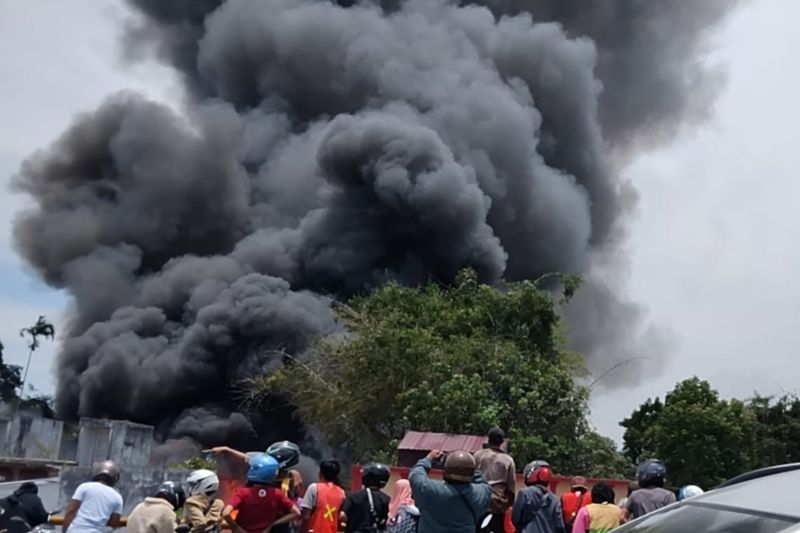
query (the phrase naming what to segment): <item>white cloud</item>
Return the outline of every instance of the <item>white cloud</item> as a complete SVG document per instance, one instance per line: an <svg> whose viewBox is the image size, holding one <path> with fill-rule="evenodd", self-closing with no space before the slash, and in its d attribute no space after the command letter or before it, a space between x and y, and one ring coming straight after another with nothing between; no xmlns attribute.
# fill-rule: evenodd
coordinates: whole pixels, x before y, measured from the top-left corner
<svg viewBox="0 0 800 533"><path fill-rule="evenodd" d="M800 35L794 28L800 5L786 0L752 3L737 12L719 38L715 59L726 64L730 79L710 124L684 137L668 148L642 157L627 170L641 194L640 212L632 234L633 263L631 286L634 299L648 306L656 323L668 324L677 334L678 347L664 374L628 391L607 391L594 399L594 418L600 430L618 437L622 434L615 424L648 396L662 395L679 380L696 374L707 379L726 396L748 397L756 390L770 395L796 389L796 346L800 341L796 320L800 302L800 285L794 281L800 265L800 253L794 245L800 230L798 211L800 156L800 101L795 94L800 82L800 63L795 55L800 48Z"/></svg>

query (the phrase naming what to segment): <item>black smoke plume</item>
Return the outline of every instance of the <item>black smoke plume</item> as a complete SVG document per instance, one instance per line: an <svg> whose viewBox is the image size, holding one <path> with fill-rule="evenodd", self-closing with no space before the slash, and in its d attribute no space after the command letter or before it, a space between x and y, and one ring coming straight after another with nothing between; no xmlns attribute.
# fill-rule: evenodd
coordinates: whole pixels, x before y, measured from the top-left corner
<svg viewBox="0 0 800 533"><path fill-rule="evenodd" d="M73 321L58 358L57 406L59 414L119 417L157 424L163 434L211 443L251 440L253 421L262 435L285 435L291 418L273 413L247 420L237 413L230 385L283 364L276 350L300 354L313 338L336 328L331 301L392 279L411 284L433 278L447 281L462 267L473 266L484 281L531 279L553 271L585 274L590 284L569 311L577 345L600 370L630 355L658 355L638 306L619 294L618 281L600 272L608 257L620 262L627 217L637 202L633 186L620 177L621 159L637 146L662 141L702 116L720 85L719 73L702 66L708 33L734 5L729 0L582 2L575 0L461 2L441 0L336 3L306 0L128 0L137 17L124 34L130 55L151 51L176 68L186 85L187 103L180 112L131 94L115 94L95 112L81 115L59 139L24 163L15 185L33 197L37 207L19 216L14 231L19 251L50 285L67 289L74 299Z"/></svg>

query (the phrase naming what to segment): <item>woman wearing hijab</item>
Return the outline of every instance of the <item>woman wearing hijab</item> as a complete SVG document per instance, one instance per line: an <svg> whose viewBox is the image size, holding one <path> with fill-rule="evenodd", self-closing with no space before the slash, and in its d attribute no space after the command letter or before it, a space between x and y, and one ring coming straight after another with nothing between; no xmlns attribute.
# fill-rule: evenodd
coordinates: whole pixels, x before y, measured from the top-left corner
<svg viewBox="0 0 800 533"><path fill-rule="evenodd" d="M417 531L417 525L420 515L419 509L415 506L409 481L405 479L401 479L396 482L394 489L394 494L391 499L389 506L389 517L388 524L390 533L408 533Z"/></svg>
<svg viewBox="0 0 800 533"><path fill-rule="evenodd" d="M620 525L621 517L621 509L614 504L615 495L612 489L606 483L600 482L595 484L591 491L592 503L580 509L576 517L573 533L606 533L616 528Z"/></svg>

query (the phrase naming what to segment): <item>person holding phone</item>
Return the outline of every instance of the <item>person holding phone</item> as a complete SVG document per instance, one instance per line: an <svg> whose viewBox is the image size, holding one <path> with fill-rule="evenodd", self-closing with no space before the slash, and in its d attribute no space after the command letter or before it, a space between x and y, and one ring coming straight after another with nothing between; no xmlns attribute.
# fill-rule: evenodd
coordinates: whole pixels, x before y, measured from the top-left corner
<svg viewBox="0 0 800 533"><path fill-rule="evenodd" d="M429 473L433 466L434 462L441 461L445 454L439 450L434 450L416 464L410 472L409 479L414 500L421 513L419 524L419 533L475 533L486 512L490 501L492 490L483 475L477 470L474 457L466 451L456 451L448 454L444 460L444 481L431 479Z"/></svg>

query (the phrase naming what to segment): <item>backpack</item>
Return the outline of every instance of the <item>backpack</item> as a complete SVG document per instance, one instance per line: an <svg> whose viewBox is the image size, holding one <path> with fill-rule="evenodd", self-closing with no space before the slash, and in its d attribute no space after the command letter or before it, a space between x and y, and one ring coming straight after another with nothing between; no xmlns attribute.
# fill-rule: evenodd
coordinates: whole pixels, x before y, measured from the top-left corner
<svg viewBox="0 0 800 533"><path fill-rule="evenodd" d="M388 530L388 533L416 533L418 529L419 518L420 518L419 512L413 513L408 507L404 505L400 509L397 515L390 522Z"/></svg>

